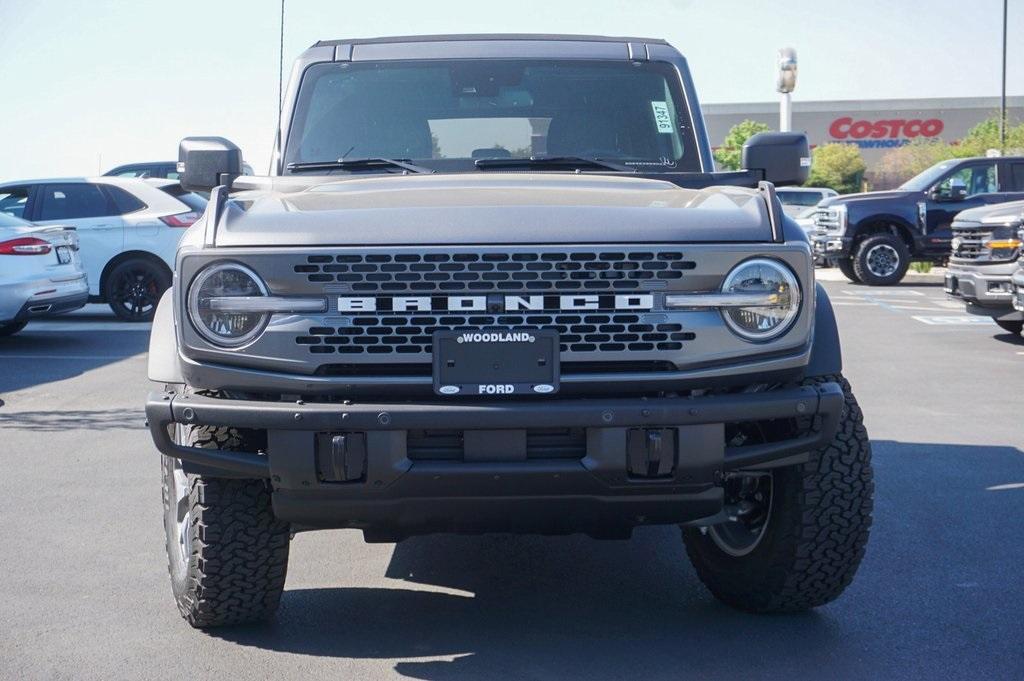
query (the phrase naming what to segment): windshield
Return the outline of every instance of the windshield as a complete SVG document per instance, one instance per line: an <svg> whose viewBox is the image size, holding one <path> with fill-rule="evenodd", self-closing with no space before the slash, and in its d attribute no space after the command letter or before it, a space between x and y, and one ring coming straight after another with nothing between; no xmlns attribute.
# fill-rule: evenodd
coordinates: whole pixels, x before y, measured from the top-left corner
<svg viewBox="0 0 1024 681"><path fill-rule="evenodd" d="M955 165L955 161L947 161L935 165L927 169L900 185L899 189L914 191L925 191L935 184L943 175Z"/></svg>
<svg viewBox="0 0 1024 681"><path fill-rule="evenodd" d="M285 164L373 158L410 160L435 170L476 170L474 160L552 156L611 160L646 170L701 171L692 125L677 72L669 63L620 61L488 60L436 60L412 62L340 63L314 65L303 77L284 157Z"/></svg>
<svg viewBox="0 0 1024 681"><path fill-rule="evenodd" d="M0 227L28 227L32 225L32 223L17 217L10 215L6 213L0 212Z"/></svg>
<svg viewBox="0 0 1024 681"><path fill-rule="evenodd" d="M777 190L777 196L782 204L794 206L816 206L824 197L821 192L805 191Z"/></svg>

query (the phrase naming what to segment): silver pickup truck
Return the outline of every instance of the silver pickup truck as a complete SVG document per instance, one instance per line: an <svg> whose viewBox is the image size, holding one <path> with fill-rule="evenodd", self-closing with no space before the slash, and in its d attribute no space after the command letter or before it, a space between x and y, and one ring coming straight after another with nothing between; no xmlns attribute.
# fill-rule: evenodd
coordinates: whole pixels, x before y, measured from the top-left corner
<svg viewBox="0 0 1024 681"><path fill-rule="evenodd" d="M663 40L579 36L479 35L327 41L307 49L292 71L268 176L243 176L241 150L223 138L185 138L179 149L181 184L212 195L206 213L181 239L172 288L157 308L149 356L149 377L164 387L149 396L146 409L154 443L163 456L165 524L173 594L184 619L197 628L252 621L271 615L281 600L292 533L325 528L358 528L367 541L391 542L435 532L586 533L599 538L625 538L640 525L676 524L701 580L723 602L753 612L802 610L829 602L849 584L863 555L871 519L873 486L868 435L842 369L837 328L827 295L815 282L807 236L783 211L773 185L802 184L810 167L807 140L800 134L759 134L747 143L742 171L717 173L685 58Z"/></svg>

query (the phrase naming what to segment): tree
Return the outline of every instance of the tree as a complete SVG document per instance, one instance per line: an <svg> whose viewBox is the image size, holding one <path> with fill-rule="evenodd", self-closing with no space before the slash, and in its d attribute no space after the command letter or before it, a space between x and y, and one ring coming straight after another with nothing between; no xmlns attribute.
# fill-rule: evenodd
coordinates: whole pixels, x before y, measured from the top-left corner
<svg viewBox="0 0 1024 681"><path fill-rule="evenodd" d="M1000 149L999 122L998 116L994 116L981 122L972 128L962 140L955 146L955 153L957 157L985 156L988 149ZM1006 135L1006 154L1008 155L1024 151L1024 123L1014 125L1007 120Z"/></svg>
<svg viewBox="0 0 1024 681"><path fill-rule="evenodd" d="M741 165L742 147L749 138L758 133L770 131L770 127L763 123L751 120L744 120L731 128L721 147L714 150L714 156L720 167L726 170L739 170Z"/></svg>
<svg viewBox="0 0 1024 681"><path fill-rule="evenodd" d="M866 168L858 147L852 144L832 143L816 147L813 151L811 169L806 186L829 187L840 193L849 193L859 191L863 174Z"/></svg>
<svg viewBox="0 0 1024 681"><path fill-rule="evenodd" d="M888 189L896 187L926 169L942 161L957 157L958 147L941 141L922 138L916 138L906 145L889 150L880 160L871 173L872 189Z"/></svg>

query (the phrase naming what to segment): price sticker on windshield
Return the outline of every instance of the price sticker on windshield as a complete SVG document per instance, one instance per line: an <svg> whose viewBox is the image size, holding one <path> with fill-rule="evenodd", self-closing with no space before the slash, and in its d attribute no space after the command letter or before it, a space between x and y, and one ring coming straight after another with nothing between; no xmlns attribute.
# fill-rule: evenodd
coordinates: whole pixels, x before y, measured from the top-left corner
<svg viewBox="0 0 1024 681"><path fill-rule="evenodd" d="M658 133L666 133L670 134L674 131L667 103L663 101L651 101L652 108Z"/></svg>

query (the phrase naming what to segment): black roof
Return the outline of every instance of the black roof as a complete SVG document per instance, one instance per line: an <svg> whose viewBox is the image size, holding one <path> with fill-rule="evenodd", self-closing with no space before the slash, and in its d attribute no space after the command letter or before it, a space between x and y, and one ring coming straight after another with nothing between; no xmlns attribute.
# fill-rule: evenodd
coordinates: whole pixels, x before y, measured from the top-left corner
<svg viewBox="0 0 1024 681"><path fill-rule="evenodd" d="M451 35L433 35L401 36L328 40L319 41L313 46L333 46L345 44L374 44L426 42L477 41L521 40L631 43L668 44L664 39L586 35L560 34L453 34Z"/></svg>

